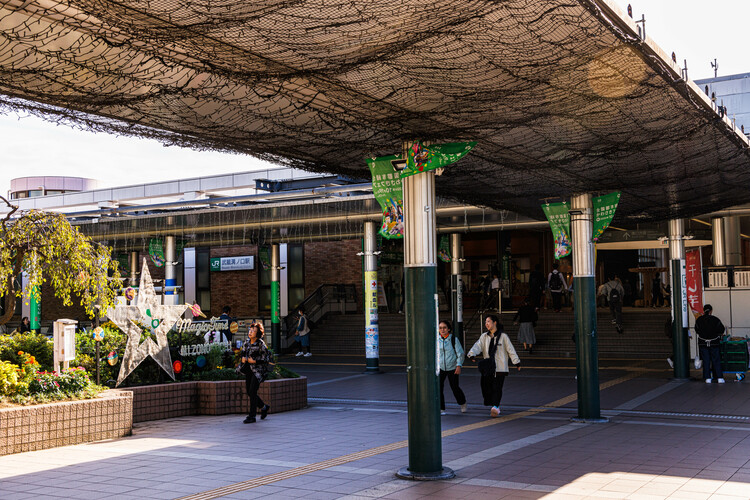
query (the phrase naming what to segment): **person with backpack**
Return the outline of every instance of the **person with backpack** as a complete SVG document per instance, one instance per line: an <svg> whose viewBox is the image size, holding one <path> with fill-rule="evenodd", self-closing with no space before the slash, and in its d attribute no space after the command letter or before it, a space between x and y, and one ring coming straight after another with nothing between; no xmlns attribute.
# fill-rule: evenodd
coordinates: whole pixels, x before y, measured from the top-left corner
<svg viewBox="0 0 750 500"><path fill-rule="evenodd" d="M449 321L445 320L439 322L439 337L438 341L439 357L439 363L440 401L441 415L446 415L446 409L444 395L444 388L445 380L447 377L451 389L458 405L459 405L462 413L467 412L467 403L465 395L459 385L459 377L464 359L464 351L460 342L452 332L452 326Z"/></svg>
<svg viewBox="0 0 750 500"><path fill-rule="evenodd" d="M615 275L610 277L608 282L606 282L600 292L607 297L612 317L612 323L616 325L617 332L621 334L623 333L622 317L622 309L624 294L624 289Z"/></svg>
<svg viewBox="0 0 750 500"><path fill-rule="evenodd" d="M555 262L553 265L553 270L549 274L547 284L551 294L554 312L560 312L561 309L562 295L567 288L565 280L563 276L559 271L559 263Z"/></svg>

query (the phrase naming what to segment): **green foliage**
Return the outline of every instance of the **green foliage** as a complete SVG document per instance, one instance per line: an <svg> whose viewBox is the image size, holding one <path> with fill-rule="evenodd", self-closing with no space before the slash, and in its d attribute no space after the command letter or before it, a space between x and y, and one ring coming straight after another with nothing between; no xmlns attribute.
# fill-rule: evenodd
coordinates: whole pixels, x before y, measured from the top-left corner
<svg viewBox="0 0 750 500"><path fill-rule="evenodd" d="M19 390L19 384L20 380L19 373L20 370L18 366L8 361L0 361L0 395L4 395L4 396L16 394Z"/></svg>
<svg viewBox="0 0 750 500"><path fill-rule="evenodd" d="M27 353L34 357L42 370L52 370L53 358L53 342L44 335L30 332L11 335L4 335L0 336L0 360L8 361L16 365L21 366L25 363L25 359L17 353L22 352Z"/></svg>
<svg viewBox="0 0 750 500"><path fill-rule="evenodd" d="M221 364L225 350L224 346L216 344L211 346L208 354L205 355L207 362L206 367L205 367L207 371L211 371L216 369Z"/></svg>
<svg viewBox="0 0 750 500"><path fill-rule="evenodd" d="M112 381L110 385L114 386L114 382L117 378L120 366L119 362L113 366L110 366L107 361L107 355L112 351L117 352L120 360L122 357L127 340L127 336L122 332L112 322L108 322L102 325L104 332L104 338L100 343L100 380L102 384L107 384L108 381ZM80 330L76 332L76 358L73 363L76 366L82 366L89 373L95 377L96 369L96 343L90 330L86 331Z"/></svg>
<svg viewBox="0 0 750 500"><path fill-rule="evenodd" d="M72 305L72 297L78 297L87 314L93 318L97 302L103 310L113 306L120 285L117 261L111 258L111 249L91 240L70 224L64 215L33 210L16 214L13 218L0 220L0 295L6 296L6 312L0 319L0 324L6 323L12 316L15 306L15 297L29 296L41 301L41 284L50 282L56 296L67 306ZM28 274L28 286L24 289L14 289L13 281L23 270Z"/></svg>

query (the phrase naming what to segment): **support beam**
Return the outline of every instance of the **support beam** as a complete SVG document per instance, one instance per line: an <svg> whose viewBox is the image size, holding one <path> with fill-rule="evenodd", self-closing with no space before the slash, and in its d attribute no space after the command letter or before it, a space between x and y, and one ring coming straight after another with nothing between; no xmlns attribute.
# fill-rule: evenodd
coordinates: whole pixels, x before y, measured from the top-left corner
<svg viewBox="0 0 750 500"><path fill-rule="evenodd" d="M462 294L463 290L462 275L462 238L460 233L452 233L450 236L451 252L451 293L453 333L461 342L464 347L466 344L463 329L463 301Z"/></svg>
<svg viewBox="0 0 750 500"><path fill-rule="evenodd" d="M165 255L165 272L164 295L164 305L176 305L178 296L175 288L177 285L177 279L176 266L177 262L176 247L176 240L174 236L166 236L165 239L164 251Z"/></svg>
<svg viewBox="0 0 750 500"><path fill-rule="evenodd" d="M572 420L588 422L602 422L608 420L601 417L599 388L596 299L593 234L593 216L592 199L590 194L582 194L571 197L571 221L573 264L573 280L575 311L575 329L577 364L578 400L578 416Z"/></svg>
<svg viewBox="0 0 750 500"><path fill-rule="evenodd" d="M271 333L272 347L277 354L281 354L281 335L280 312L280 249L279 244L276 243L271 245Z"/></svg>
<svg viewBox="0 0 750 500"><path fill-rule="evenodd" d="M724 218L724 240L725 244L724 249L724 256L726 265L735 266L742 265L742 258L740 228L740 216L729 216Z"/></svg>
<svg viewBox="0 0 750 500"><path fill-rule="evenodd" d="M712 262L714 266L726 266L725 253L725 243L724 222L724 218L712 218L712 245L713 255Z"/></svg>
<svg viewBox="0 0 750 500"><path fill-rule="evenodd" d="M407 339L407 378L408 444L409 466L398 471L397 476L405 479L428 480L446 479L456 476L453 471L442 466L442 453L439 387L437 373L437 300L435 192L435 174L431 171L403 178L404 219L405 225L404 251L406 335Z"/></svg>
<svg viewBox="0 0 750 500"><path fill-rule="evenodd" d="M374 222L369 221L364 223L364 260L365 336L366 373L379 373L379 331L378 308L378 282L376 226Z"/></svg>
<svg viewBox="0 0 750 500"><path fill-rule="evenodd" d="M135 251L130 251L130 263L129 265L130 269L129 284L131 287L135 287L139 286L138 274L139 260L139 252Z"/></svg>
<svg viewBox="0 0 750 500"><path fill-rule="evenodd" d="M688 379L690 375L689 368L688 311L685 264L684 229L684 219L674 219L669 221L669 243L671 279L671 288L672 312L674 377L678 379Z"/></svg>

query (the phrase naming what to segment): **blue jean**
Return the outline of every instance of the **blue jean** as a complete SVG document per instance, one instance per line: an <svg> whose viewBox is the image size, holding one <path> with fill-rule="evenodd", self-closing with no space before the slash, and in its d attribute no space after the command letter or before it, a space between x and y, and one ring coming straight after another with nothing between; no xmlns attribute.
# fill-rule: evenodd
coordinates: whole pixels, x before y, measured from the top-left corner
<svg viewBox="0 0 750 500"><path fill-rule="evenodd" d="M717 378L723 378L723 372L721 366L720 344L716 340L711 346L699 345L699 351L700 357L703 363L703 379ZM713 372L713 377L711 376Z"/></svg>

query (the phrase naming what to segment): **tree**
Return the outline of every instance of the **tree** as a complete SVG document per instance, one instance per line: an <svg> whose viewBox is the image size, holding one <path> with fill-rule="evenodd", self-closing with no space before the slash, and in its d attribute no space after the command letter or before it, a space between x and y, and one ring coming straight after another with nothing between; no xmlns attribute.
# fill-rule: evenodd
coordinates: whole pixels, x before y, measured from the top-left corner
<svg viewBox="0 0 750 500"><path fill-rule="evenodd" d="M71 225L63 214L32 210L20 211L5 198L0 197L11 210L0 222L0 295L5 296L5 312L0 318L0 325L7 323L14 314L16 297L41 300L41 285L46 282L50 283L56 296L67 306L72 305L72 297L80 297L81 304L89 316L93 318L97 304L104 310L113 306L120 284L120 278L117 262L111 258L111 249L93 241ZM23 271L28 274L28 283L25 289L15 289L14 282Z"/></svg>

